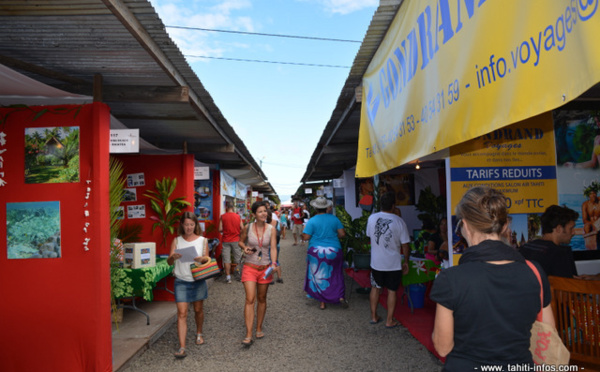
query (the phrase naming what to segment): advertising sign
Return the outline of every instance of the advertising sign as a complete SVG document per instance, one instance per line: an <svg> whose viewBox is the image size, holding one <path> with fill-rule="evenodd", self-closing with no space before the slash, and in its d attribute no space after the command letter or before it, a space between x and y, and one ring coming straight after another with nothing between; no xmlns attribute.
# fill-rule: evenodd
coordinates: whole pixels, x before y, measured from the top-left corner
<svg viewBox="0 0 600 372"><path fill-rule="evenodd" d="M557 192L555 143L554 136L552 114L546 113L494 131L451 148L450 157L451 210L454 214L457 205L466 191L475 186L487 186L499 190L506 196L508 210L512 219L510 243L516 247L527 241L539 236L539 216L549 206L558 203ZM456 246L453 253L462 253L461 246ZM454 244L459 240L455 237ZM457 224L454 218L453 225Z"/></svg>
<svg viewBox="0 0 600 372"><path fill-rule="evenodd" d="M600 50L597 46L597 37L600 33L599 0L539 0L517 1L407 0L402 3L385 37L364 74L356 176L363 178L378 174L424 156L561 106L578 96L600 81Z"/></svg>

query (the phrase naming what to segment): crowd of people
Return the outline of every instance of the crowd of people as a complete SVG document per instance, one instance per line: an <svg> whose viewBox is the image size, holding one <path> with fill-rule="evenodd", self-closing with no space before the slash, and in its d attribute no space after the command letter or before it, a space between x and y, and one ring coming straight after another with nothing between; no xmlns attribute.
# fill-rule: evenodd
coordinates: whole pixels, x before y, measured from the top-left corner
<svg viewBox="0 0 600 372"><path fill-rule="evenodd" d="M434 282L429 297L437 304L432 341L438 353L446 358L444 371L478 370L487 365L534 365L529 349L531 326L541 311L545 323L554 326L548 275L582 279L598 279L598 276L578 275L569 242L573 236L578 213L566 207L550 206L541 217L542 237L516 248L511 245L511 231L506 199L500 191L486 187L475 187L466 192L456 207L457 227L455 232L464 243L465 248L458 265L441 270ZM292 207L276 210L266 201L253 203L251 221L244 225L229 204L219 226L223 239L223 262L226 283L231 283L232 275L242 282L245 292L244 317L246 329L242 344L247 347L265 336L263 328L267 306L268 285L283 281L280 261L280 240L286 238L286 231L291 230L294 241L292 246L306 245L307 262L304 289L308 297L317 301L323 311L330 304L347 308L344 272L345 259L340 241L347 234L341 222L331 211L332 201L318 196L309 203L315 214L311 217L306 204L296 201ZM411 240L406 223L399 215L394 193L386 193L380 197L380 211L369 216L365 231L371 243L370 282L370 324L385 322L385 328L395 328L401 324L394 317L398 291L409 268L408 263L411 255L419 255L441 264L448 259L448 220L442 217L438 224L427 222L411 251ZM168 262L174 264L177 325L180 348L174 355L179 358L185 357L188 306L192 304L196 322L196 344L203 344L203 300L207 298L206 281L194 281L189 264L183 263L177 249L191 246L195 251L194 261L202 265L210 260L206 239L202 235L198 221L194 213L186 212L181 217L177 238L173 242ZM377 312L382 287L387 290L387 315L383 319ZM237 269L232 273L232 263Z"/></svg>

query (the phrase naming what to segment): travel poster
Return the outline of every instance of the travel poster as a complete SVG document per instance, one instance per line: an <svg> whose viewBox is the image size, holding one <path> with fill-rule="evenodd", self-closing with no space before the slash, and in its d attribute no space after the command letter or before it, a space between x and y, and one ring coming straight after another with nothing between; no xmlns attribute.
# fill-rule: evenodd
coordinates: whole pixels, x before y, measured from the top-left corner
<svg viewBox="0 0 600 372"><path fill-rule="evenodd" d="M511 230L506 238L507 243L517 247L539 236L539 217L549 205L558 204L553 122L551 113L545 113L500 129L450 148L450 169L451 212L455 213L456 206L466 191L475 186L487 186L500 190L506 196L510 218L510 226ZM454 265L465 246L454 233L453 243ZM452 222L454 231L457 221L453 215Z"/></svg>
<svg viewBox="0 0 600 372"><path fill-rule="evenodd" d="M212 180L195 180L194 183L194 212L199 219L204 220L212 220L213 203L212 190Z"/></svg>
<svg viewBox="0 0 600 372"><path fill-rule="evenodd" d="M600 202L598 198L600 191L600 112L587 110L555 110L554 115L554 123L557 157L558 195L559 203L568 207L579 213L579 217L576 223L575 235L571 241L572 251L581 251L598 250L598 245L600 225Z"/></svg>

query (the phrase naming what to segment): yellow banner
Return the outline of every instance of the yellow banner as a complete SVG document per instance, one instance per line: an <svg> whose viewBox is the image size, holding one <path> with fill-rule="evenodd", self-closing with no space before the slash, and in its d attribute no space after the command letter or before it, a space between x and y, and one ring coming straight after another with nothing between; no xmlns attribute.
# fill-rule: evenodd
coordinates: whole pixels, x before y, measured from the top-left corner
<svg viewBox="0 0 600 372"><path fill-rule="evenodd" d="M368 177L396 167L434 152L482 135L502 127L551 110L580 95L600 80L600 48L597 41L600 30L599 0L404 0L389 30L364 75L356 177Z"/></svg>

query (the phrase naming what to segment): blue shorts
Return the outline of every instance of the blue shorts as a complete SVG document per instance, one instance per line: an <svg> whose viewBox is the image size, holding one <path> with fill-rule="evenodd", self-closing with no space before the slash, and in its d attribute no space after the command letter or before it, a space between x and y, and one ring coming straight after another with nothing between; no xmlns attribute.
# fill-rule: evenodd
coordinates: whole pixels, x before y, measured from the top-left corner
<svg viewBox="0 0 600 372"><path fill-rule="evenodd" d="M205 280L201 280L189 282L176 278L174 282L175 302L183 302L190 303L198 301L205 300L208 294L207 289L207 285Z"/></svg>

